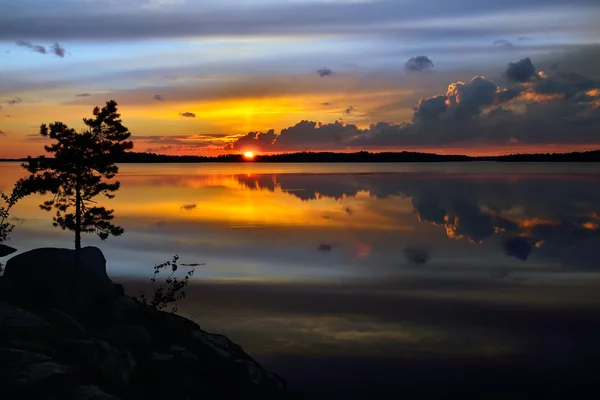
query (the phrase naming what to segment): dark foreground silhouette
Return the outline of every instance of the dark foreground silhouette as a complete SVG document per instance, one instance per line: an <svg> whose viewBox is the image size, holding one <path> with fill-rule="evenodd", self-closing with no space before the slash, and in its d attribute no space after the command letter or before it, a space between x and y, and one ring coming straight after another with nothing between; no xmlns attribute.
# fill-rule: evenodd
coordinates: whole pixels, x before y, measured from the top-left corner
<svg viewBox="0 0 600 400"><path fill-rule="evenodd" d="M473 157L465 155L445 155L429 153L411 152L387 152L373 153L364 151L352 153L320 152L303 152L265 155L256 155L251 161L240 154L221 155L214 157L185 155L181 156L139 152L126 152L118 159L118 163L201 163L205 162L228 163L234 162L309 163L360 163L391 162L457 162L480 161L505 162L600 162L600 150L584 152L554 153L515 154L500 156L479 156ZM26 159L0 159L0 161L26 161Z"/></svg>
<svg viewBox="0 0 600 400"><path fill-rule="evenodd" d="M464 155L448 155L414 152L385 152L373 153L364 151L353 153L319 152L304 152L266 155L256 155L251 161L259 162L284 163L288 162L297 163L349 163L390 162L457 162L480 161L513 162L600 162L600 150L595 151L567 153L561 154L554 153L538 154L520 154L501 156L472 157ZM246 162L250 160L239 154L222 155L215 157L193 156L175 156L150 153L128 152L123 154L119 162L124 163L155 163L170 162L175 163L224 162Z"/></svg>
<svg viewBox="0 0 600 400"><path fill-rule="evenodd" d="M224 336L205 332L194 322L170 313L156 311L125 295L123 287L112 282L106 274L104 257L99 249L88 247L81 249L82 270L74 270L75 251L63 249L38 249L16 256L8 261L4 276L0 277L0 398L5 399L174 399L285 399L300 398L287 390L285 380L263 368L237 345Z"/></svg>

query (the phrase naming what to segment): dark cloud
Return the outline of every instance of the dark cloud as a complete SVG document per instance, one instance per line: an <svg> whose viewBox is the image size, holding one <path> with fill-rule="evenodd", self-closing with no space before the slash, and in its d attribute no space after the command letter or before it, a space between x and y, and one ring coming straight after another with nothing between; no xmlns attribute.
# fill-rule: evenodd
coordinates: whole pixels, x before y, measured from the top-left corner
<svg viewBox="0 0 600 400"><path fill-rule="evenodd" d="M328 106L331 104L328 102L324 102L322 103L321 104L321 105Z"/></svg>
<svg viewBox="0 0 600 400"><path fill-rule="evenodd" d="M574 97L577 95L587 95L586 92L600 87L600 83L588 78L582 76L576 73L559 73L540 80L534 83L535 92L539 94L557 94L562 95L569 99Z"/></svg>
<svg viewBox="0 0 600 400"><path fill-rule="evenodd" d="M492 45L496 47L510 47L514 46L511 42L505 39L498 39L493 42Z"/></svg>
<svg viewBox="0 0 600 400"><path fill-rule="evenodd" d="M418 122L427 123L432 121L437 122L442 114L446 111L448 107L447 103L447 97L444 95L439 95L426 99L421 99L417 105L412 109L414 110L413 121L415 123L420 123Z"/></svg>
<svg viewBox="0 0 600 400"><path fill-rule="evenodd" d="M564 0L547 0L506 1L493 5L464 0L436 4L433 8L429 2L399 4L395 1L361 2L321 2L317 4L300 2L258 5L234 11L226 5L205 10L192 5L184 10L180 8L169 12L166 19L164 13L137 7L129 7L122 12L115 12L107 19L101 2L69 2L67 7L62 0L63 13L44 4L34 7L29 6L29 10L8 9L0 15L0 39L11 40L18 37L29 40L48 40L50 34L52 40L108 40L186 37L195 36L269 35L273 36L291 34L343 34L347 35L392 33L398 37L411 38L424 36L448 38L466 32L464 25L446 28L437 26L428 27L425 20L438 17L456 20L477 16L508 12L535 11L556 5L564 6ZM546 21L541 16L524 30L522 24L511 21L499 27L491 26L492 35L524 35L548 27L546 31L557 25L553 19ZM574 0L573 10L592 6L592 0ZM467 30L471 36L478 35L485 28ZM593 26L592 22L580 21L581 26ZM402 28L403 22L412 22L411 26ZM396 23L399 27L391 28L389 23ZM203 25L196 24L199 19L203 19Z"/></svg>
<svg viewBox="0 0 600 400"><path fill-rule="evenodd" d="M320 77L324 77L331 76L333 75L333 71L330 69L325 67L320 69L316 72L318 73Z"/></svg>
<svg viewBox="0 0 600 400"><path fill-rule="evenodd" d="M7 134L7 133L1 130L0 131L0 136L6 136Z"/></svg>
<svg viewBox="0 0 600 400"><path fill-rule="evenodd" d="M527 260L527 259L533 248L536 242L530 238L522 237L516 237L504 241L503 246L506 255L516 258L523 261Z"/></svg>
<svg viewBox="0 0 600 400"><path fill-rule="evenodd" d="M15 42L18 46L27 48L35 52L42 54L47 54L47 50L46 50L45 46L39 45L35 45L28 41L20 40L19 40Z"/></svg>
<svg viewBox="0 0 600 400"><path fill-rule="evenodd" d="M185 204L180 207L181 209L186 211L190 211L194 209L196 209L197 205L195 204Z"/></svg>
<svg viewBox="0 0 600 400"><path fill-rule="evenodd" d="M269 148L275 142L276 136L274 130L271 130L266 133L255 132L251 132L246 135L242 137L237 139L232 145L227 145L225 150L239 150L244 151L248 150L255 151L260 151Z"/></svg>
<svg viewBox="0 0 600 400"><path fill-rule="evenodd" d="M420 71L427 70L434 67L433 62L426 56L416 56L418 57L413 57L408 60L405 64L405 69L411 71Z"/></svg>
<svg viewBox="0 0 600 400"><path fill-rule="evenodd" d="M349 107L345 109L344 113L347 115L348 115L352 114L355 110L353 106L349 106Z"/></svg>
<svg viewBox="0 0 600 400"><path fill-rule="evenodd" d="M7 100L7 104L11 105L15 105L20 103L23 101L18 97L16 97L12 99L8 101Z"/></svg>
<svg viewBox="0 0 600 400"><path fill-rule="evenodd" d="M155 96L154 94L154 99L158 101L164 101L164 99L162 95L158 94L156 94Z"/></svg>
<svg viewBox="0 0 600 400"><path fill-rule="evenodd" d="M37 45L30 42L22 40L19 40L15 42L18 46L27 48L35 52L42 54L46 54L51 53L59 57L64 58L66 51L57 41L49 47L49 49L42 45Z"/></svg>
<svg viewBox="0 0 600 400"><path fill-rule="evenodd" d="M319 252L328 253L332 251L333 247L332 245L328 244L320 244L317 249Z"/></svg>
<svg viewBox="0 0 600 400"><path fill-rule="evenodd" d="M406 259L410 264L415 264L419 265L421 264L425 264L429 261L430 257L429 251L427 249L414 247L406 247L403 252Z"/></svg>
<svg viewBox="0 0 600 400"><path fill-rule="evenodd" d="M479 114L484 107L493 105L498 87L495 83L483 77L475 77L467 83L459 82L455 82L450 85L446 94L446 98L449 105L449 110L453 113L455 117L460 119L469 118Z"/></svg>
<svg viewBox="0 0 600 400"><path fill-rule="evenodd" d="M191 112L182 112L184 113L180 113L178 114L182 117L189 118L195 118L196 116L196 114Z"/></svg>
<svg viewBox="0 0 600 400"><path fill-rule="evenodd" d="M81 93L79 94L75 94L76 97L88 97L92 95L89 93Z"/></svg>
<svg viewBox="0 0 600 400"><path fill-rule="evenodd" d="M59 43L55 42L54 44L50 46L50 51L54 54L59 57L64 58L66 51Z"/></svg>
<svg viewBox="0 0 600 400"><path fill-rule="evenodd" d="M536 70L529 57L517 61L519 62L509 63L507 68L505 72L506 77L510 80L518 82L526 82L530 81L536 77Z"/></svg>
<svg viewBox="0 0 600 400"><path fill-rule="evenodd" d="M456 81L449 84L445 93L421 99L413 108L412 122L396 124L385 122L378 122L364 129L339 121L327 124L311 121L303 121L292 127L283 129L279 135L272 131L266 136L259 132L251 133L250 143L257 145L263 151L312 150L326 150L344 148L351 149L435 146L447 146L454 143L462 143L465 147L471 141L493 145L518 142L530 144L549 143L562 143L579 144L600 143L597 133L600 128L600 83L594 80L575 73L536 74L536 70L528 57L509 65L506 74L511 80L507 87L498 86L494 81L478 75L468 81ZM519 103L521 112L516 112L511 108ZM241 148L234 143L228 149ZM352 112L353 108L348 108L345 112Z"/></svg>

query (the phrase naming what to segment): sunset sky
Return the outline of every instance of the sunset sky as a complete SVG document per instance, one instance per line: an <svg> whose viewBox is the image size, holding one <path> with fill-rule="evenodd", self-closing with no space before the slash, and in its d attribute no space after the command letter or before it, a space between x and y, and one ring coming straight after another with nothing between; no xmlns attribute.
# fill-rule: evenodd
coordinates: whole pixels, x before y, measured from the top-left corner
<svg viewBox="0 0 600 400"><path fill-rule="evenodd" d="M500 2L468 0L107 0L3 0L0 21L0 157L19 157L44 153L38 125L59 120L79 129L93 107L114 98L119 103L124 123L131 130L136 150L162 153L215 155L224 153L301 151L306 150L368 151L416 149L446 153L501 154L513 152L590 150L600 147L600 3L592 0L507 0Z"/></svg>

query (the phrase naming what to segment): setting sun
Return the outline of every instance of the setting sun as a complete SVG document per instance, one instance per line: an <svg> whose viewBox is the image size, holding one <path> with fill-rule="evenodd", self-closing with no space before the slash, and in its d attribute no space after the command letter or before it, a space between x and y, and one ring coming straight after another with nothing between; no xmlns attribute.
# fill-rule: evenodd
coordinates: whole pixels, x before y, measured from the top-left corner
<svg viewBox="0 0 600 400"><path fill-rule="evenodd" d="M254 153L249 151L244 153L244 157L247 159L253 159L254 157Z"/></svg>

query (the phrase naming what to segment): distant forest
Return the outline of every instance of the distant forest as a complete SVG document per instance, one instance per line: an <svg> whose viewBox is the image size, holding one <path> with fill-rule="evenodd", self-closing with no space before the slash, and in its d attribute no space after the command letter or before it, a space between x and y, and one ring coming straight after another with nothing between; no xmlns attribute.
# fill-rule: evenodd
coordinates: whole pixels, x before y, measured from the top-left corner
<svg viewBox="0 0 600 400"><path fill-rule="evenodd" d="M138 152L126 152L118 162L123 163L187 163L220 162L228 163L235 162L305 163L368 163L391 162L457 162L480 161L511 162L600 162L600 150L584 152L558 153L514 154L502 156L478 156L474 157L463 155L443 155L430 153L408 152L387 152L373 153L364 151L353 153L319 152L303 152L266 155L257 155L251 160L247 159L241 154L218 155L213 157L199 156L180 156ZM0 161L25 161L25 159L12 160L8 159L0 159Z"/></svg>

